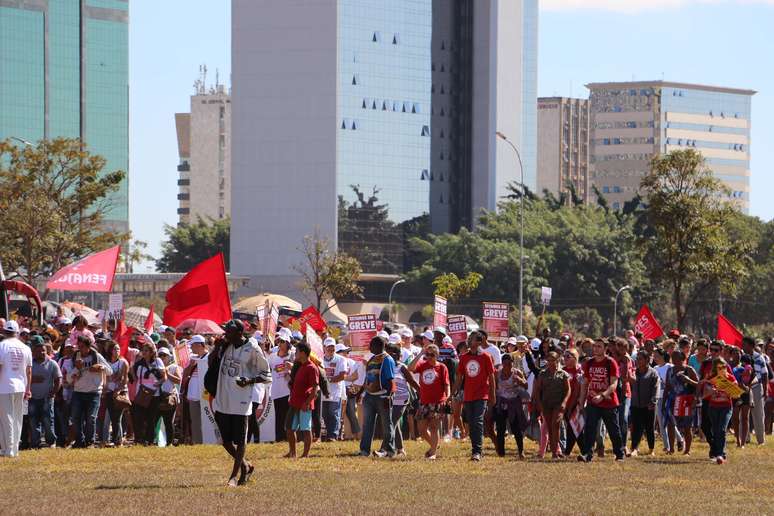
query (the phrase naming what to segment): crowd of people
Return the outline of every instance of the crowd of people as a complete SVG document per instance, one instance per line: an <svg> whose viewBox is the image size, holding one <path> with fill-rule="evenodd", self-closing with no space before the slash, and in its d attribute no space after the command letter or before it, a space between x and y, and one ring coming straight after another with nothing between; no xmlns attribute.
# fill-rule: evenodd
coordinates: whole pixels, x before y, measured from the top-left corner
<svg viewBox="0 0 774 516"><path fill-rule="evenodd" d="M538 337L514 336L499 345L482 330L472 331L464 342L453 343L444 328L382 330L369 341L369 354L355 354L344 341L323 334L321 355L297 332L281 325L273 338L265 338L254 323L233 320L224 325L224 336L202 336L161 326L158 333L135 332L126 350L113 339L106 325L90 325L84 317L58 317L41 328L29 328L15 320L0 321L4 337L0 344L0 452L14 457L20 448L198 444L202 442L203 390L213 396L212 404L221 441L235 461L229 484L245 483L254 467L244 459L245 442L260 439L261 429L255 410L269 396L274 414L274 441L288 441L288 457L307 457L315 441L358 440L360 456L405 457L405 440L422 439L427 442L426 460L434 460L449 440L469 439L472 461L482 460L485 438L491 439L498 456L506 455L507 436L514 436L517 457L524 458L524 437L539 442L537 457L568 458L577 446L577 459L587 463L606 454L606 437L616 460L661 451L689 455L696 437L709 443L709 458L720 465L728 460L726 440L730 431L737 447L763 443L774 422L774 338L767 343L745 336L740 347L675 331L657 342L628 331L624 337L574 340L568 333L553 337L547 329ZM185 368L178 364L176 351L183 344L190 359ZM208 366L206 376L197 371L205 360Z"/></svg>

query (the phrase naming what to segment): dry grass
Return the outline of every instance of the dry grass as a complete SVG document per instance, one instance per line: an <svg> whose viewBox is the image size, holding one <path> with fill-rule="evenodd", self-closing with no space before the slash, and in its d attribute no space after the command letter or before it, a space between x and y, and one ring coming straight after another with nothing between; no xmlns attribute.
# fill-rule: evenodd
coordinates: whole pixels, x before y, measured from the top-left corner
<svg viewBox="0 0 774 516"><path fill-rule="evenodd" d="M247 487L223 488L230 466L224 451L218 446L76 450L48 450L24 452L18 460L0 459L0 514L108 514L119 513L146 514L381 514L397 513L452 514L551 513L564 514L657 513L688 514L729 513L774 514L774 445L751 446L743 450L730 449L730 462L722 467L710 463L706 458L707 446L700 442L691 457L657 455L614 464L611 456L591 464L534 460L534 444L528 443L528 460L520 462L511 455L503 459L494 457L489 442L482 463L470 463L468 443L445 444L438 460L432 464L420 458L426 448L421 443L408 443L409 459L393 461L354 457L356 443L315 444L312 459L290 461L282 458L286 445L249 445L248 456L256 466L256 473Z"/></svg>

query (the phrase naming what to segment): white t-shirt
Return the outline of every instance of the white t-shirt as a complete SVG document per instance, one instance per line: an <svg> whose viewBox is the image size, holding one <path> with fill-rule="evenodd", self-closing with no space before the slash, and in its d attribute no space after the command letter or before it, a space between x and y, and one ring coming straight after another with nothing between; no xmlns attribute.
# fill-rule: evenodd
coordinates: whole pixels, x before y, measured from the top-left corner
<svg viewBox="0 0 774 516"><path fill-rule="evenodd" d="M180 384L173 383L169 376L169 375L173 374L178 377L182 378L182 368L178 365L173 363L167 366L166 365L167 376L167 380L164 381L161 387L161 391L168 394L171 393L177 394L177 386Z"/></svg>
<svg viewBox="0 0 774 516"><path fill-rule="evenodd" d="M656 397L659 398L663 397L663 388L666 384L666 376L670 368L674 365L670 363L666 363L661 366L655 367L660 379L660 381L657 389L657 393Z"/></svg>
<svg viewBox="0 0 774 516"><path fill-rule="evenodd" d="M421 348L412 344L409 348L401 347L401 362L408 364L423 350Z"/></svg>
<svg viewBox="0 0 774 516"><path fill-rule="evenodd" d="M140 393L140 384L153 391L153 396L160 396L159 388L162 383L153 373L148 371L155 370L161 370L166 369L161 360L157 356L148 367L141 365L137 367L136 372L139 381L135 381L136 389L136 393Z"/></svg>
<svg viewBox="0 0 774 516"><path fill-rule="evenodd" d="M76 352L74 356L73 364L76 365L77 358L82 358L82 368L78 377L72 379L73 383L74 392L89 393L101 393L104 382L108 375L112 374L112 367L100 353L92 352L85 356L81 356L80 352ZM95 365L101 366L101 370L97 372L91 371L90 368ZM79 371L75 370L73 374Z"/></svg>
<svg viewBox="0 0 774 516"><path fill-rule="evenodd" d="M0 342L0 394L22 393L26 391L27 387L27 370L32 367L32 356L30 348L17 338L7 338Z"/></svg>
<svg viewBox="0 0 774 516"><path fill-rule="evenodd" d="M492 359L494 367L496 368L500 367L502 362L501 359L501 353L498 347L491 344L485 348L482 348L484 352L488 353Z"/></svg>
<svg viewBox="0 0 774 516"><path fill-rule="evenodd" d="M252 386L239 387L236 382L237 378L244 377L251 379L269 371L268 362L262 349L255 339L251 338L236 349L232 344L227 346L222 358L219 371L217 393L214 404L214 409L222 414L241 415L247 416L251 413L253 393Z"/></svg>
<svg viewBox="0 0 774 516"><path fill-rule="evenodd" d="M348 365L345 360L341 355L334 354L330 360L324 357L323 356L322 364L328 378L329 392L329 396L322 396L323 401L341 401L343 380L336 382L330 381L334 377L347 372Z"/></svg>
<svg viewBox="0 0 774 516"><path fill-rule="evenodd" d="M290 353L284 357L280 357L277 353L272 353L268 358L268 363L271 370L272 379L271 392L271 399L276 399L286 397L290 395L290 388L289 386L290 374L294 357Z"/></svg>
<svg viewBox="0 0 774 516"><path fill-rule="evenodd" d="M364 385L365 379L365 364L364 362L345 357L349 361L348 366L348 376L355 372L357 373L357 378L352 381L344 381L345 389L351 385L360 386Z"/></svg>
<svg viewBox="0 0 774 516"><path fill-rule="evenodd" d="M199 364L203 361L207 360L208 353L201 357L191 356L191 360L198 364L191 374L188 385L187 396L186 396L189 401L200 401L201 397L201 387L199 370L200 368Z"/></svg>

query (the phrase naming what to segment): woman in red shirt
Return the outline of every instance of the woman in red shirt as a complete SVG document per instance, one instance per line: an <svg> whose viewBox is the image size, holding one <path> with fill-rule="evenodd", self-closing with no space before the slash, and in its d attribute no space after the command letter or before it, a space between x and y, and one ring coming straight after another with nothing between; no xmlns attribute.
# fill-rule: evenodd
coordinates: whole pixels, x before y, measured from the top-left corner
<svg viewBox="0 0 774 516"><path fill-rule="evenodd" d="M731 396L725 391L716 387L713 381L718 377L724 376L727 381L733 384L738 384L725 359L718 357L713 359L710 366L701 368L705 373L699 384L700 390L703 394L704 402L709 404L708 413L712 428L712 437L709 441L710 447L710 458L720 464L727 462L726 451L726 432L732 415L733 403Z"/></svg>
<svg viewBox="0 0 774 516"><path fill-rule="evenodd" d="M430 460L435 460L439 441L438 426L441 415L447 413L446 404L450 391L450 386L448 370L444 364L437 361L439 354L439 349L436 345L432 344L427 346L423 352L419 353L409 366L409 371L419 375L419 386L420 404L415 417L419 423L420 433L430 446L429 450L425 453L425 457Z"/></svg>

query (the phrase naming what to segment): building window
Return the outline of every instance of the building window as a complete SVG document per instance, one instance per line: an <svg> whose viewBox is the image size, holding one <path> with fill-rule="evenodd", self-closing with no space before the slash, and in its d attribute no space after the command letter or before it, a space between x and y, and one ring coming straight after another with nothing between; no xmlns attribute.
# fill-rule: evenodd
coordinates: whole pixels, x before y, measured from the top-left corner
<svg viewBox="0 0 774 516"><path fill-rule="evenodd" d="M413 103L412 109L412 113L415 114L421 113L420 112L420 104L418 103Z"/></svg>
<svg viewBox="0 0 774 516"><path fill-rule="evenodd" d="M619 210L620 208L620 203L618 202L614 202L612 205L613 209L615 210Z"/></svg>
<svg viewBox="0 0 774 516"><path fill-rule="evenodd" d="M359 83L359 78L357 74L353 74L352 81L351 85L358 85Z"/></svg>
<svg viewBox="0 0 774 516"><path fill-rule="evenodd" d="M429 180L429 172L427 169L423 169L421 173L420 181L421 180Z"/></svg>
<svg viewBox="0 0 774 516"><path fill-rule="evenodd" d="M362 109L367 109L367 100L365 99L363 99L362 104Z"/></svg>
<svg viewBox="0 0 774 516"><path fill-rule="evenodd" d="M341 129L347 129L348 125L348 121L347 119L343 119L341 126Z"/></svg>
<svg viewBox="0 0 774 516"><path fill-rule="evenodd" d="M392 43L393 45L397 45L399 42L399 34L395 33L393 37Z"/></svg>
<svg viewBox="0 0 774 516"><path fill-rule="evenodd" d="M353 119L352 121L351 128L353 130L357 130L358 128L359 123L358 121Z"/></svg>
<svg viewBox="0 0 774 516"><path fill-rule="evenodd" d="M608 186L603 186L603 188L602 192L605 193L610 193L610 187Z"/></svg>
<svg viewBox="0 0 774 516"><path fill-rule="evenodd" d="M373 31L372 42L381 42L381 36L380 32L376 31L374 33Z"/></svg>
<svg viewBox="0 0 774 516"><path fill-rule="evenodd" d="M430 136L430 129L428 125L423 125L422 128L421 132L421 136Z"/></svg>

